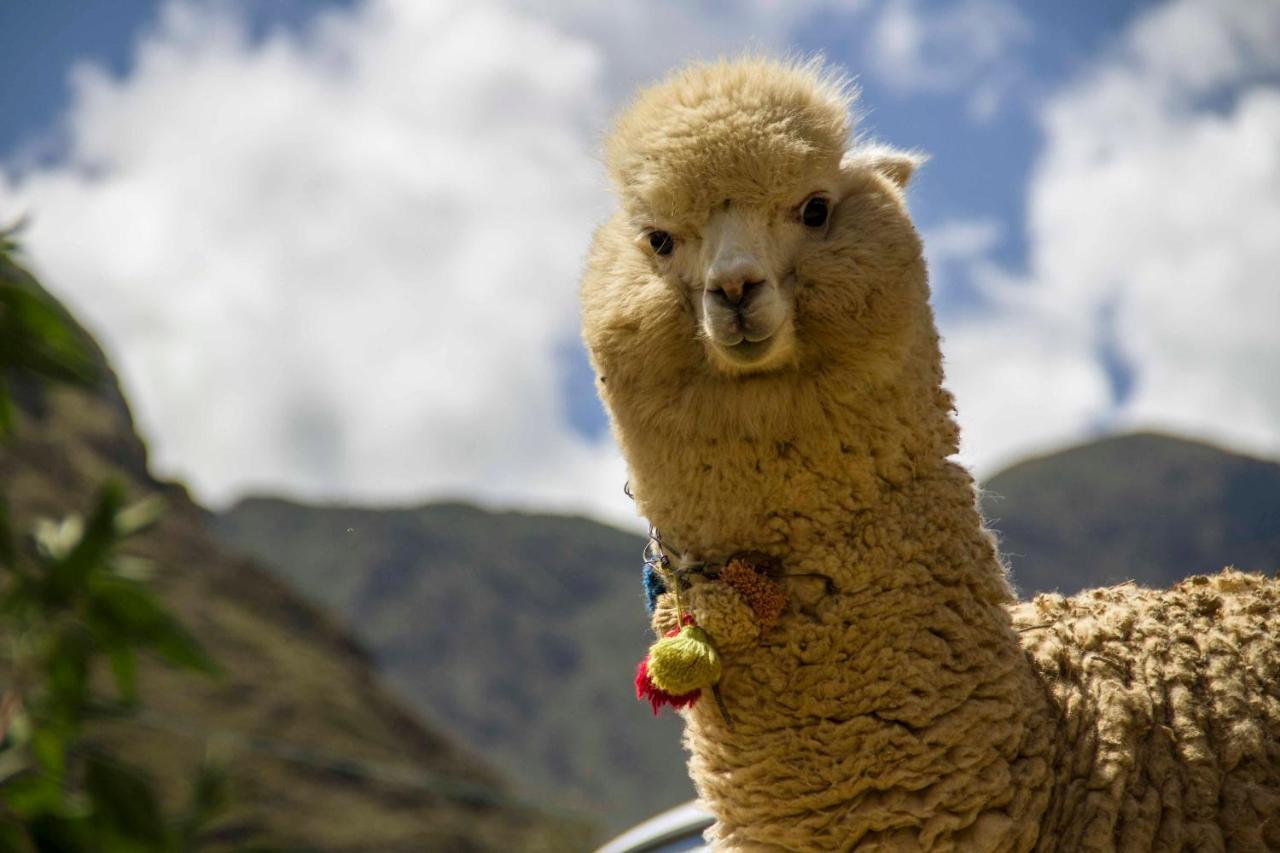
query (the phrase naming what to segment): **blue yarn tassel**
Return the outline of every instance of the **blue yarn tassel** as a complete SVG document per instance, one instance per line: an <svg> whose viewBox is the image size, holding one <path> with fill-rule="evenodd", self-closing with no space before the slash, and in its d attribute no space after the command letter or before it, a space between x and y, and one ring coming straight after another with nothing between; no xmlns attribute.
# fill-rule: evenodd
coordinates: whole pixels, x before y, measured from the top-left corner
<svg viewBox="0 0 1280 853"><path fill-rule="evenodd" d="M652 614L656 608L658 596L667 591L661 576L651 564L645 563L643 577L643 584L647 600L648 611Z"/></svg>

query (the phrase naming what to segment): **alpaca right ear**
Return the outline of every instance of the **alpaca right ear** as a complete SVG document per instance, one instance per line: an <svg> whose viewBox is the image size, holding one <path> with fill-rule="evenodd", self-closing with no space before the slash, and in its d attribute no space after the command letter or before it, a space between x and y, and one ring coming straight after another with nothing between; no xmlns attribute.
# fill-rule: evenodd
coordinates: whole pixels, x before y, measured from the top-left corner
<svg viewBox="0 0 1280 853"><path fill-rule="evenodd" d="M846 153L841 164L843 170L848 171L868 170L878 172L891 180L900 188L905 188L915 171L927 161L927 155L913 151L903 151L885 146L871 145L853 149Z"/></svg>

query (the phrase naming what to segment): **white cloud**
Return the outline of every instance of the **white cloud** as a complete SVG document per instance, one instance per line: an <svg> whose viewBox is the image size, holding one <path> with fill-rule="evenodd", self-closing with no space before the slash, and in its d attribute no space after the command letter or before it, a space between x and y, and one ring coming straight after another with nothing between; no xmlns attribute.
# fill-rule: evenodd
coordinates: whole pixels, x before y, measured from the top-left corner
<svg viewBox="0 0 1280 853"><path fill-rule="evenodd" d="M966 429L966 457L983 471L1043 446L1075 440L1087 425L1160 428L1190 433L1262 454L1280 454L1280 337L1274 333L1280 302L1275 270L1280 267L1280 93L1280 5L1182 0L1147 13L1134 22L1117 48L1089 73L1050 99L1042 112L1047 144L1035 172L1029 195L1029 275L1022 281L985 279L995 314L959 318L947 328L949 363ZM1106 337L1132 374L1132 391L1116 400L1106 389L1100 349ZM1024 378L1003 375L998 385L988 372L1001 352L1020 363Z"/></svg>
<svg viewBox="0 0 1280 853"><path fill-rule="evenodd" d="M568 428L560 403L554 352L576 334L576 281L586 240L606 205L593 153L595 127L603 110L600 48L531 17L491 3L374 2L352 13L330 14L301 36L280 34L253 45L227 7L168 6L159 28L140 46L136 72L119 81L87 68L77 75L68 163L9 176L14 201L34 214L26 245L48 281L100 334L121 370L161 471L189 479L202 497L217 503L250 489L381 500L460 493L496 501L587 508L617 518L632 513L620 491L624 470L610 442L590 443Z"/></svg>
<svg viewBox="0 0 1280 853"><path fill-rule="evenodd" d="M858 19L864 12L865 0L825 0L807 4L762 0L748 0L716 10L706 3L689 3L676 0L651 0L639 3L602 3L597 0L515 0L519 7L548 20L554 20L563 31L600 46L607 59L604 69L611 96L617 101L627 100L636 84L646 82L695 57L711 59L755 49L771 53L788 50L790 34L815 14L828 12L843 22Z"/></svg>
<svg viewBox="0 0 1280 853"><path fill-rule="evenodd" d="M967 279L981 272L984 279L1000 275L999 268L989 260L990 254L996 249L1003 237L1002 223L992 217L982 219L948 221L939 226L924 229L922 235L935 307L941 303L949 307L952 300L955 290L964 286Z"/></svg>
<svg viewBox="0 0 1280 853"><path fill-rule="evenodd" d="M1069 322L1037 304L1015 298L995 298L995 305L980 313L964 314L943 324L943 346L948 386L956 397L958 418L962 427L962 458L983 477L1032 454L1080 441L1088 435L1110 403L1108 380L1096 357L1094 331L1083 323Z"/></svg>
<svg viewBox="0 0 1280 853"><path fill-rule="evenodd" d="M980 258L991 251L1002 237L1002 230L999 222L990 218L981 220L953 222L941 228L925 231L923 237L931 265L955 259L971 259Z"/></svg>
<svg viewBox="0 0 1280 853"><path fill-rule="evenodd" d="M1032 29L1015 5L1003 0L970 0L928 5L919 0L887 0L876 19L867 39L868 59L877 76L899 92L955 93L968 92L970 114L979 119L988 118L998 109L1003 96L1020 72L1014 49L1026 41Z"/></svg>

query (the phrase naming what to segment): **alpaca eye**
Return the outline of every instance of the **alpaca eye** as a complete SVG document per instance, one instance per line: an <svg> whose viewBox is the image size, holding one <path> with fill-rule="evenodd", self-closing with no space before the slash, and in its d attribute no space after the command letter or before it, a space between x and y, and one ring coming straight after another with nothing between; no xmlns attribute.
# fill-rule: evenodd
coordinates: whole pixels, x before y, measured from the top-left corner
<svg viewBox="0 0 1280 853"><path fill-rule="evenodd" d="M823 226L827 221L829 213L829 202L824 196L813 196L804 202L800 214L801 221L806 227L815 228Z"/></svg>
<svg viewBox="0 0 1280 853"><path fill-rule="evenodd" d="M649 243L653 250L657 255L664 256L669 255L672 251L674 247L674 240L668 232L659 230L655 230L650 232L648 237Z"/></svg>

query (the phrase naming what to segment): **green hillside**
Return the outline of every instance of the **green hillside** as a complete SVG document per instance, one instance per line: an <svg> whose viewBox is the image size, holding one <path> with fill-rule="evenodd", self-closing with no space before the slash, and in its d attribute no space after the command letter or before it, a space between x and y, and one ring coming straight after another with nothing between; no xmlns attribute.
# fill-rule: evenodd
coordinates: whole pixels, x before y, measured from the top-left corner
<svg viewBox="0 0 1280 853"><path fill-rule="evenodd" d="M136 434L119 387L107 371L107 379L94 389L47 388L18 373L3 376L16 402L14 440L0 444L0 480L18 529L29 529L37 517L60 518L89 507L102 482L110 476L122 481L131 500L162 493L169 506L160 524L138 537L132 552L154 565L156 590L222 668L222 677L206 678L145 662L137 678L144 708L135 718L95 725L90 735L147 769L171 805L184 800L203 754L211 753L228 765L233 802L229 812L215 823L210 838L215 847L337 851L508 850L583 850L588 840L582 823L551 817L519 802L494 771L448 738L423 726L404 704L379 685L370 660L342 626L249 559L230 552L209 534L207 513L193 504L180 486L156 482L148 472L146 450Z"/></svg>
<svg viewBox="0 0 1280 853"><path fill-rule="evenodd" d="M1055 590L1065 593L1131 579L1148 586L1167 586L1191 574L1214 571L1227 565L1270 572L1280 569L1280 465L1179 438L1147 433L1110 438L1016 465L988 481L981 505L989 522L1000 534L1001 547L1021 594Z"/></svg>
<svg viewBox="0 0 1280 853"><path fill-rule="evenodd" d="M400 692L432 719L525 783L525 791L550 803L596 814L611 828L619 828L692 796L679 743L679 721L669 714L657 720L634 697L631 675L651 639L639 581L642 539L584 519L486 511L457 503L383 510L336 506L307 506L278 500L256 499L242 502L216 521L223 540L266 561L301 590L346 617Z"/></svg>

